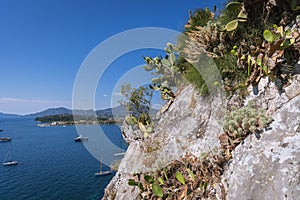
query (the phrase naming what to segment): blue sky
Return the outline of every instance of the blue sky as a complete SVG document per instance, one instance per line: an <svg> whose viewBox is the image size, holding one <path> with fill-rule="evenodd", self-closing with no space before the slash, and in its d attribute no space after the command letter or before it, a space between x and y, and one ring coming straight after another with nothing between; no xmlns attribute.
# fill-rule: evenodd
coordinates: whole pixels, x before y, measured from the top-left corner
<svg viewBox="0 0 300 200"><path fill-rule="evenodd" d="M63 106L71 109L73 86L78 71L86 56L101 42L121 32L135 28L148 27L158 27L167 28L181 32L188 19L188 10L198 8L213 7L216 3L218 8L224 7L224 1L194 0L137 1L133 0L124 1L120 0L98 1L92 0L0 0L0 112L9 113L25 114L40 111L50 107L56 107ZM132 68L144 63L142 55L154 53L149 50L142 50L122 56L114 62L101 81L95 97L97 109L111 107L111 97L116 83L122 75Z"/></svg>

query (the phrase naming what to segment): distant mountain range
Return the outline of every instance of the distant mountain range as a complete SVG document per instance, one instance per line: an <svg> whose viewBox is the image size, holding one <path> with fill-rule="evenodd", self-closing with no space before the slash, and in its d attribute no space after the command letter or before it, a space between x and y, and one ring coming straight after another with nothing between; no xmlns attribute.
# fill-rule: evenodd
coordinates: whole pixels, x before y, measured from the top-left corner
<svg viewBox="0 0 300 200"><path fill-rule="evenodd" d="M94 116L96 111L96 115L100 117L107 118L115 117L118 118L124 118L127 114L126 108L123 106L117 106L117 107L100 110L93 111L93 110L73 110L62 107L56 108L50 108L43 111L31 114L25 115L19 115L0 113L0 118L34 118L47 116L51 115L68 114L73 114L87 116ZM158 110L152 109L151 109L150 113L156 113L157 111Z"/></svg>
<svg viewBox="0 0 300 200"><path fill-rule="evenodd" d="M41 117L51 115L68 114L72 114L72 110L62 107L58 107L60 108L50 108L46 110L39 112L31 114L21 116L21 117L32 118Z"/></svg>
<svg viewBox="0 0 300 200"><path fill-rule="evenodd" d="M16 118L21 116L19 115L12 114L8 114L2 113L0 112L0 118Z"/></svg>

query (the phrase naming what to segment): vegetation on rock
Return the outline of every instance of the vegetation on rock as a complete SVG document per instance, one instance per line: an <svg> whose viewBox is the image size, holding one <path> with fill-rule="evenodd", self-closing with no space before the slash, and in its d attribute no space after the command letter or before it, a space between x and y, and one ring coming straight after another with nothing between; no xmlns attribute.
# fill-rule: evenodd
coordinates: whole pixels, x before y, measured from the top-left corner
<svg viewBox="0 0 300 200"><path fill-rule="evenodd" d="M127 101L121 100L120 104L126 107L127 111L131 112L130 113L125 119L126 123L133 125L137 125L140 130L144 133L144 137L147 138L149 134L153 131L153 121L151 118L150 113L151 105L151 101L153 94L153 89L151 85L149 86L141 86L138 88L134 88L129 85L131 84L126 84L122 86L121 93L127 100Z"/></svg>
<svg viewBox="0 0 300 200"><path fill-rule="evenodd" d="M149 111L151 107L151 101L153 93L153 90L149 87L140 86L139 88L135 88L130 86L130 84L124 84L121 89L121 94L128 100L126 101L122 100L118 103L126 107L127 111L129 111L131 115L135 116L139 120L145 113L149 113Z"/></svg>
<svg viewBox="0 0 300 200"><path fill-rule="evenodd" d="M152 58L150 57L145 57L145 60L147 64L144 68L147 71L155 71L151 73L158 76L159 77L151 79L153 84L150 86L155 90L159 90L161 94L161 98L164 100L170 100L174 98L175 97L174 92L173 92L175 88L178 88L184 84L184 81L181 74L178 66L178 62L176 56L174 52L174 48L172 44L168 43L166 48L165 49L167 54L165 58L159 57Z"/></svg>
<svg viewBox="0 0 300 200"><path fill-rule="evenodd" d="M225 10L216 18L214 13L208 10L197 10L194 14L190 13L190 18L183 36L179 37L177 46L168 45L166 57L145 58L147 65L145 69L149 71L155 70L159 77L153 80L153 85L162 92L164 99L170 100L176 96L174 90L179 88L186 83L180 78L177 84L177 77L181 74L185 80L192 84L203 94L209 94L207 82L197 69L197 63L202 64L203 55L210 57L216 65L221 75L224 88L229 94L238 93L245 95L241 91L251 85L256 87L262 77L269 77L269 81L274 81L279 91L282 92L284 85L288 83L289 78L293 73L295 65L299 62L300 52L300 6L298 1L292 0L258 0L254 2L247 0L229 1ZM247 106L239 108L232 107L227 112L223 123L224 133L220 134L221 154L212 154L202 157L187 156L180 161L175 161L162 169L158 169L155 173L136 174L133 178L129 180L129 185L138 186L141 190L141 197L145 199L195 199L216 198L216 190L225 190L220 180L224 166L232 157L230 152L250 134L255 134L258 140L262 130L266 128L271 121L270 117L265 115L264 110L256 107L250 102Z"/></svg>
<svg viewBox="0 0 300 200"><path fill-rule="evenodd" d="M141 192L140 194L143 199L201 199L214 198L218 195L220 199L224 199L225 192L224 186L221 181L221 176L223 173L225 164L232 158L231 154L232 150L246 138L249 134L255 134L259 140L261 130L267 127L271 121L270 117L266 116L264 110L257 108L250 102L247 106L240 108L233 108L227 112L223 123L224 133L220 135L219 140L220 138L221 150L214 152L208 152L197 157L193 155L187 155L180 160L173 161L172 163L152 173L136 174L127 182L131 186L135 186L139 187Z"/></svg>
<svg viewBox="0 0 300 200"><path fill-rule="evenodd" d="M222 147L224 150L224 155L227 159L231 159L231 151L246 138L249 134L256 134L257 138L261 138L259 134L263 129L267 127L270 122L273 121L271 117L266 115L264 110L258 108L254 106L251 101L247 106L239 108L233 107L231 111L227 111L223 124L224 133L220 136L220 140Z"/></svg>
<svg viewBox="0 0 300 200"><path fill-rule="evenodd" d="M134 179L129 179L128 184L131 186L138 186L141 190L141 198L146 199L203 199L215 197L216 193L216 190L224 190L220 180L220 177L222 173L222 166L224 161L222 157L216 156L210 158L206 156L199 158L187 154L182 160L174 162L164 168L157 171L151 174L135 174Z"/></svg>
<svg viewBox="0 0 300 200"><path fill-rule="evenodd" d="M196 86L203 95L208 93L207 85L202 76L197 69L197 65L201 65L203 61L200 55L203 54L214 59L222 78L225 90L231 93L241 88L245 88L251 84L255 86L262 77L269 76L277 85L280 91L285 83L286 85L289 75L293 73L293 68L298 61L300 54L299 49L300 39L299 18L295 18L299 13L299 6L297 1L278 0L274 1L266 0L259 0L254 3L248 0L240 1L230 1L226 7L216 19L215 14L207 9L198 9L194 14L190 13L190 18L183 35L179 37L177 46L172 48L171 54L166 56L175 61L174 53L178 54L175 71L181 73L185 79ZM165 65L159 65L158 71L162 76L170 74L167 69L174 65L167 61ZM162 59L145 57L147 64L146 69L152 69L153 63L160 62ZM172 92L173 85L168 89Z"/></svg>

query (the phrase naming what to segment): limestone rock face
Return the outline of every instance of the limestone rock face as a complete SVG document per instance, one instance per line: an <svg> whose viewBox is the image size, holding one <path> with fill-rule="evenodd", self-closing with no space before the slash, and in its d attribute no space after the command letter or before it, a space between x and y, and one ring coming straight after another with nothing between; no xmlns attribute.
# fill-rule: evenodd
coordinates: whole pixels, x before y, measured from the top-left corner
<svg viewBox="0 0 300 200"><path fill-rule="evenodd" d="M250 136L244 140L244 143L239 145L235 150L233 154L233 157L228 168L223 175L223 183L227 188L227 199L298 199L300 196L300 135L299 131L300 123L300 95L291 100L276 112L273 118L274 120L270 126L271 129L261 134L261 139L258 140L254 135Z"/></svg>
<svg viewBox="0 0 300 200"><path fill-rule="evenodd" d="M261 134L261 139L257 139L254 135L248 137L233 151L233 158L230 162L228 169L225 172L222 179L226 189L227 195L227 199L299 199L300 195L300 94L300 84L299 80L300 76L295 76L291 84L285 88L285 93L281 95L277 94L274 89L272 93L269 87L267 92L261 88L261 93L265 92L266 98L262 100L263 96L256 97L259 102L268 102L270 106L268 108L269 113L273 113L273 121L268 129ZM274 94L273 99L271 95L266 95L267 94ZM265 79L260 83L265 84Z"/></svg>
<svg viewBox="0 0 300 200"><path fill-rule="evenodd" d="M246 98L246 102L247 102L251 100L256 102L257 106L261 107L267 111L266 114L268 114L272 116L275 112L290 100L299 95L300 93L300 75L295 75L288 85L283 89L284 91L283 93L279 93L275 85L275 83L270 81L269 78L265 78L261 79L261 80L257 87L258 93L256 96L252 91L256 89L251 86L248 90L250 95Z"/></svg>
<svg viewBox="0 0 300 200"><path fill-rule="evenodd" d="M167 111L161 114L155 124L154 131L148 138L144 139L142 133L134 127L124 123L122 130L125 140L130 143L129 147L125 155L120 164L118 173L107 187L104 199L112 199L112 195L116 199L136 199L139 191L137 187L128 186L128 179L136 172L142 172L142 173L154 171L163 167L180 158L188 153L198 156L202 153L207 153L213 151L218 151L220 145L218 137L222 132L222 127L220 123L222 120L224 110L223 106L225 105L224 100L225 95L217 95L205 98L200 97L193 88L190 86L183 90L179 96L174 101Z"/></svg>
<svg viewBox="0 0 300 200"><path fill-rule="evenodd" d="M280 94L274 84L266 79L262 79L258 86L258 94L253 94L253 88L249 88L250 94L246 99L244 104L251 100L258 106L266 110L268 114L272 116L273 121L268 128L261 133L259 139L254 135L248 136L242 143L238 145L232 153L233 157L226 165L222 177L222 183L225 189L225 194L219 194L229 199L299 199L300 193L300 75L295 75L288 86L284 87L284 92ZM126 153L120 164L118 172L106 189L104 199L139 199L140 190L136 187L129 186L128 181L135 172L147 173L163 167L187 154L191 154L198 157L203 153L219 152L221 147L218 137L223 133L222 124L225 107L232 100L224 99L225 95L220 94L204 98L199 96L192 87L186 87L174 101L167 111L161 114L155 123L154 131L146 140L142 133L134 127L124 124L122 131L124 137L130 144Z"/></svg>

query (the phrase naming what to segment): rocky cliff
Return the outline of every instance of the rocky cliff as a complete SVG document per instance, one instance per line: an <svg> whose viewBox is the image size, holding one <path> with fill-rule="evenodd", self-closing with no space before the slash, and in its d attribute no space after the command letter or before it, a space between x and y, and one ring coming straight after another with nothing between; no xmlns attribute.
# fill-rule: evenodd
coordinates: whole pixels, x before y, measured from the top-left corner
<svg viewBox="0 0 300 200"><path fill-rule="evenodd" d="M259 93L254 96L252 87L249 88L249 94L244 101L234 97L227 98L221 93L202 98L191 86L184 89L174 101L167 111L163 113L158 113L154 132L146 139L137 127L123 123L123 136L130 144L116 175L106 189L104 199L141 199L142 192L139 187L128 186L128 180L134 178L134 174L152 174L171 165L176 161L182 161L186 154L198 158L204 155L222 155L222 148L219 137L223 134L222 122L225 108L233 104L246 105L250 100L265 110L267 114L272 116L273 121L266 129L257 134L248 135L232 152L232 157L221 164L220 177L211 185L205 186L206 194L206 199L297 199L300 195L300 75L295 75L284 89L284 92L280 94L274 84L266 78L261 80L258 86ZM189 199L187 194L182 193L177 199Z"/></svg>
<svg viewBox="0 0 300 200"><path fill-rule="evenodd" d="M259 87L260 92L257 96L251 95L247 99L254 99L258 104L266 109L269 114L272 114L273 121L267 130L261 133L261 138L257 139L253 134L248 137L233 151L233 157L223 175L222 180L226 189L226 195L227 199L299 199L300 193L300 101L300 76L298 75L291 80L290 85L285 88L285 92L280 95L276 89L274 84L265 79L260 82Z"/></svg>

